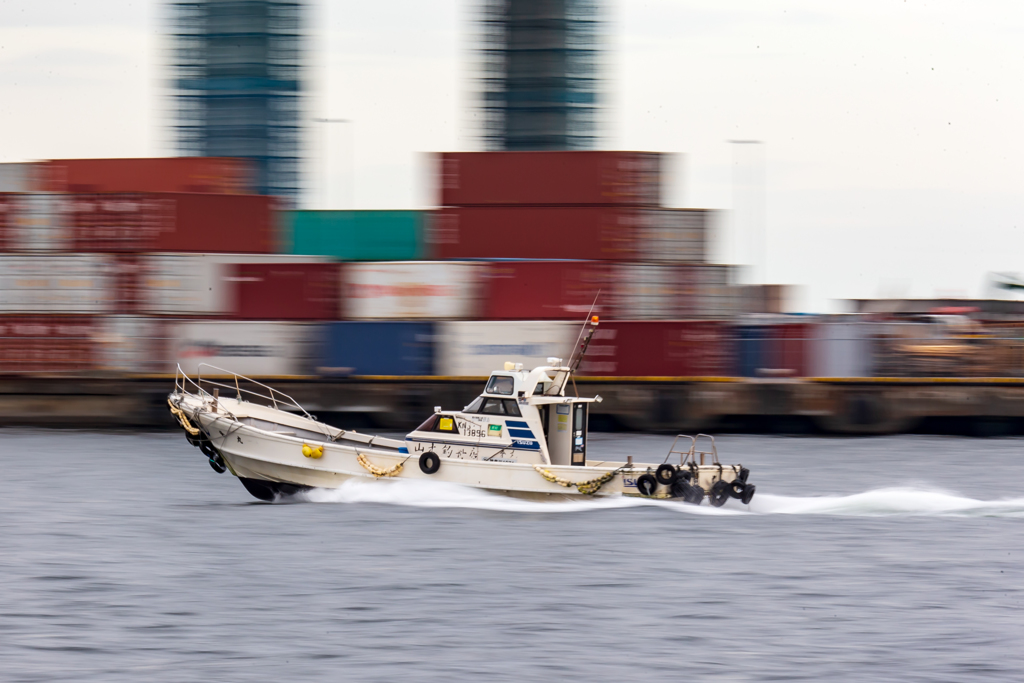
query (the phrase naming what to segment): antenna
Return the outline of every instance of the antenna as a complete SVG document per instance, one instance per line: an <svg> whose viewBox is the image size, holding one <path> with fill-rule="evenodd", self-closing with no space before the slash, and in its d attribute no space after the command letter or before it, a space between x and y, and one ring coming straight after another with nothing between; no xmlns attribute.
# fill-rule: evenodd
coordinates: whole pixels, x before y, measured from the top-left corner
<svg viewBox="0 0 1024 683"><path fill-rule="evenodd" d="M574 374L579 366L585 354L598 323L597 317L592 315L601 291L599 289L576 340L574 346L568 365Z"/></svg>

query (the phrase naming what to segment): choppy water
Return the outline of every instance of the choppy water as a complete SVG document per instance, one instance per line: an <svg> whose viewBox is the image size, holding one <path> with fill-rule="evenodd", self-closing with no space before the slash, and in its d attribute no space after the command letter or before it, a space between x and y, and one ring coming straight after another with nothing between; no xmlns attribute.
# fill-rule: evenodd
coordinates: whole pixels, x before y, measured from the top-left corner
<svg viewBox="0 0 1024 683"><path fill-rule="evenodd" d="M1024 440L918 437L855 439L729 437L718 440L725 459L749 466L759 491L748 511L732 500L721 510L622 499L563 504L528 503L445 485L373 482L311 493L300 504L272 505L255 502L230 475L216 475L179 434L130 435L9 430L0 432L0 681L378 681L665 680L1024 681ZM658 436L593 435L592 456L661 454L672 440Z"/></svg>

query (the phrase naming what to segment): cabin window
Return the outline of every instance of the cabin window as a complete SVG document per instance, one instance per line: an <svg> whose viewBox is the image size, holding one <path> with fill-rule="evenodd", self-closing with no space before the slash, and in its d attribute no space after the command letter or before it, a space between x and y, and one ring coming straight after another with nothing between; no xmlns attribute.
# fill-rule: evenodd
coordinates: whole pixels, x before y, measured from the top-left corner
<svg viewBox="0 0 1024 683"><path fill-rule="evenodd" d="M485 388L485 393L512 396L514 389L514 378L506 376L492 376Z"/></svg>
<svg viewBox="0 0 1024 683"><path fill-rule="evenodd" d="M505 409L506 414L512 416L521 417L521 413L518 406L517 402L513 399L503 399L503 402Z"/></svg>
<svg viewBox="0 0 1024 683"><path fill-rule="evenodd" d="M478 413L484 400L484 396L479 396L467 406L464 408L463 412L470 413Z"/></svg>
<svg viewBox="0 0 1024 683"><path fill-rule="evenodd" d="M437 419L437 414L430 416L427 420L418 427L416 431L431 431L435 426Z"/></svg>
<svg viewBox="0 0 1024 683"><path fill-rule="evenodd" d="M486 398L480 411L482 414L503 415L506 414L502 399Z"/></svg>

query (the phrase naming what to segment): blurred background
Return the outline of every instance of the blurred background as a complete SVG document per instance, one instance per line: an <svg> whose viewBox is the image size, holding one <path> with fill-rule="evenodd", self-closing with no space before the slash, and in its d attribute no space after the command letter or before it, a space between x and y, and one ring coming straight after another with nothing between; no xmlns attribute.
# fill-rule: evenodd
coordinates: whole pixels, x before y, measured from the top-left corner
<svg viewBox="0 0 1024 683"><path fill-rule="evenodd" d="M177 367L195 375L201 362L275 382L332 420L403 427L437 403L455 404L478 393L479 379L509 360L529 365L568 356L590 310L602 320L580 372L586 391L606 397L594 415L602 427L637 429L718 428L873 433L926 429L998 434L1024 430L1024 302L1019 301L1019 144L1012 132L1021 106L1013 14L878 3L822 10L807 2L645 3L642 8L608 0L481 0L424 4L262 1L35 3L11 0L0 9L0 127L0 421L7 423L147 424L164 422L162 402Z"/></svg>

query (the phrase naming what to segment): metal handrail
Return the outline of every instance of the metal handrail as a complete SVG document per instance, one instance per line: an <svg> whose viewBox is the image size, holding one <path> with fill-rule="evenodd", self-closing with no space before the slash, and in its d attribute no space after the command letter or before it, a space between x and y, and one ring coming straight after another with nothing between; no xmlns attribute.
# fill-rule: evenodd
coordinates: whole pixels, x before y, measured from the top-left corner
<svg viewBox="0 0 1024 683"><path fill-rule="evenodd" d="M672 454L679 454L680 458L680 465L684 464L689 456L694 450L695 437L684 434L677 434L662 464L667 463ZM680 438L689 438L691 441L688 451L676 450L676 444Z"/></svg>
<svg viewBox="0 0 1024 683"><path fill-rule="evenodd" d="M696 464L698 455L702 457L702 461L704 455L712 455L713 460L713 464L720 464L718 459L717 448L714 437L705 433L700 433L694 436L678 433L663 462L667 463L672 454L678 454L680 457L680 466L684 466L688 462L692 462ZM711 440L712 451L697 451L696 446L697 440L701 437L705 437ZM684 439L690 439L691 443L686 451L676 449L676 445L681 438Z"/></svg>
<svg viewBox="0 0 1024 683"><path fill-rule="evenodd" d="M307 412L295 399L285 393L240 374L206 363L199 363L197 370L197 377L195 381L188 376L178 363L174 385L184 393L188 393L186 389L186 382L196 387L200 395L214 397L211 393L203 388L203 383L211 387L216 387L236 390L238 400L244 401L243 394L248 395L270 401L275 409L279 409L279 403L291 406L298 410L308 419L315 421L314 417ZM209 379L203 379L201 373L204 366L224 375L230 375L234 380L234 384L228 384ZM240 386L239 379L266 390L267 394L260 393Z"/></svg>

